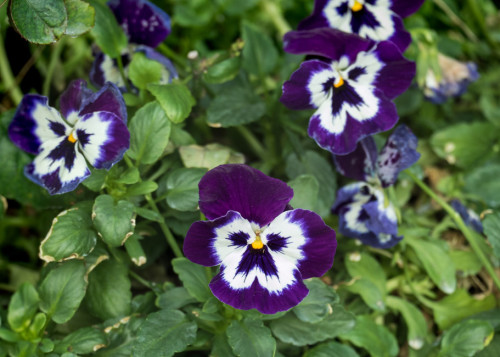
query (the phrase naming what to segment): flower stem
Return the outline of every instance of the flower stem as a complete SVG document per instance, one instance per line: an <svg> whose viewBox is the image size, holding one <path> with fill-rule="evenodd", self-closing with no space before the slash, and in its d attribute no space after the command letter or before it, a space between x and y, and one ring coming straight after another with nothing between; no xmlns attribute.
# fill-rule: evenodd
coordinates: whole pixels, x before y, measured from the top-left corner
<svg viewBox="0 0 500 357"><path fill-rule="evenodd" d="M154 290L154 283L149 282L133 271L131 270L129 270L129 275L139 282L140 283L145 286L152 290Z"/></svg>
<svg viewBox="0 0 500 357"><path fill-rule="evenodd" d="M3 80L5 88L5 92L9 94L10 97L16 106L19 104L22 99L23 95L17 83L10 67L8 59L6 55L5 50L4 42L2 34L0 34L0 75Z"/></svg>
<svg viewBox="0 0 500 357"><path fill-rule="evenodd" d="M266 155L267 157L266 151L258 140L250 130L246 127L242 125L236 127L236 129L244 138L247 142L251 148L258 157L263 160L266 160Z"/></svg>
<svg viewBox="0 0 500 357"><path fill-rule="evenodd" d="M421 180L409 170L405 170L405 172L414 182L446 211L454 221L465 237L473 250L492 278L496 286L500 291L500 280L495 271L491 263L483 251L480 247L480 242L478 242L477 237L466 225L458 213Z"/></svg>
<svg viewBox="0 0 500 357"><path fill-rule="evenodd" d="M167 58L171 59L179 66L185 71L187 70L186 61L186 59L178 54L163 43L161 43L157 48L160 52L164 54Z"/></svg>
<svg viewBox="0 0 500 357"><path fill-rule="evenodd" d="M42 94L47 97L49 96L50 92L50 87L52 80L53 75L57 64L60 58L62 50L65 44L65 39L63 36L53 47L48 68L42 89Z"/></svg>

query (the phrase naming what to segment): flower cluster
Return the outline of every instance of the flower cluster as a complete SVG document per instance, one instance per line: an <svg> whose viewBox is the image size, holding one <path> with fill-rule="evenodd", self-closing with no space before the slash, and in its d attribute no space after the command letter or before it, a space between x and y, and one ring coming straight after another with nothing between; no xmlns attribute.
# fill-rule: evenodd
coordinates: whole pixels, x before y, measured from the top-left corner
<svg viewBox="0 0 500 357"><path fill-rule="evenodd" d="M126 124L127 114L123 98L118 88L113 83L106 83L96 94L87 88L85 80L77 80L72 82L60 98L61 113L48 105L48 97L32 94L25 95L19 105L8 130L9 136L13 143L25 151L37 155L34 161L25 167L25 174L32 181L46 188L50 194L62 194L73 190L91 174L86 162L99 169L108 169L122 158L129 145L130 135Z"/></svg>
<svg viewBox="0 0 500 357"><path fill-rule="evenodd" d="M401 125L394 130L379 155L374 141L372 137L368 137L359 142L355 151L345 156L333 156L338 171L348 177L362 182L358 182L345 186L338 191L336 200L331 211L339 216L339 232L348 237L358 239L365 244L379 248L390 248L399 242L403 238L397 235L397 216L393 206L384 195L383 188L394 184L399 173L412 165L419 159L420 155L416 150L417 144L417 139L407 126Z"/></svg>
<svg viewBox="0 0 500 357"><path fill-rule="evenodd" d="M129 64L133 53L139 52L144 54L147 58L158 62L163 65L162 74L160 81L161 85L171 82L173 78L177 78L177 72L171 61L156 51L154 50L171 32L170 18L163 10L146 0L111 0L107 4L113 12L119 24L127 35L129 43L128 49L122 54L121 59L123 63L125 73L127 73ZM115 83L121 90L125 90L126 85L121 75L116 61L100 51L96 56L90 72L90 79L93 85L97 87L101 87L107 82Z"/></svg>
<svg viewBox="0 0 500 357"><path fill-rule="evenodd" d="M210 220L195 222L189 230L184 241L184 253L191 261L206 266L220 265L220 272L211 280L210 289L219 300L236 308L245 310L255 308L260 312L270 314L289 309L298 304L309 292L302 279L322 276L332 265L336 247L335 232L323 223L322 219L314 212L301 209L292 209L288 203L293 198L293 190L282 181L269 177L257 170L241 164L220 165L209 171L199 183L200 210Z"/></svg>

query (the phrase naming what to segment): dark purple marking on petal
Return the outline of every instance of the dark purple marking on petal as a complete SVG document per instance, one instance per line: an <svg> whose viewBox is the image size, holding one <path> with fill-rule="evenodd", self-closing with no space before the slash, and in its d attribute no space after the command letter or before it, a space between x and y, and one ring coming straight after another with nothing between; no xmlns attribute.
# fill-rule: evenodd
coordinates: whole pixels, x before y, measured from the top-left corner
<svg viewBox="0 0 500 357"><path fill-rule="evenodd" d="M414 13L421 7L424 2L424 0L410 0L412 1L404 0L391 0L392 5L391 6L391 10L403 18L408 16Z"/></svg>
<svg viewBox="0 0 500 357"><path fill-rule="evenodd" d="M280 252L285 248L288 246L290 237L283 237L278 234L271 234L267 236L268 242L267 240L267 244L268 248L276 252Z"/></svg>
<svg viewBox="0 0 500 357"><path fill-rule="evenodd" d="M82 103L82 108L78 116L84 116L85 114L102 111L112 113L121 119L125 124L127 121L127 111L123 97L117 86L113 83L107 82L100 90L84 100Z"/></svg>
<svg viewBox="0 0 500 357"><path fill-rule="evenodd" d="M238 213L230 210L226 215L211 221L199 221L192 224L187 233L184 241L183 248L184 253L188 259L195 263L205 266L214 266L219 264L223 261L220 260L214 247L215 241L218 237L216 236L216 229L227 225L236 220L241 219L241 215ZM244 236L238 233L247 233L241 232L234 232L228 237L219 237L231 241L230 246L241 247L248 244L243 241Z"/></svg>
<svg viewBox="0 0 500 357"><path fill-rule="evenodd" d="M333 115L337 115L340 111L345 102L353 106L358 106L364 103L361 97L356 91L349 83L345 82L343 85L337 88L333 87L332 104L332 111Z"/></svg>
<svg viewBox="0 0 500 357"><path fill-rule="evenodd" d="M483 233L483 226L479 216L473 211L464 206L459 200L455 199L449 201L454 210L458 212L460 216L463 220L465 224L471 227L479 233Z"/></svg>
<svg viewBox="0 0 500 357"><path fill-rule="evenodd" d="M85 130L81 129L77 129L76 132L77 137L80 144L84 147L89 143L90 139L91 136L95 134L90 133L90 134L85 132Z"/></svg>
<svg viewBox="0 0 500 357"><path fill-rule="evenodd" d="M199 183L199 203L200 209L208 219L215 219L224 215L231 210L239 212L242 217L263 227L268 224L283 211L293 196L293 190L285 183L280 180L272 178L249 166L238 164L220 165L206 173Z"/></svg>
<svg viewBox="0 0 500 357"><path fill-rule="evenodd" d="M378 169L377 170L378 175L383 187L387 187L395 183L400 172L410 167L420 158L420 154L416 151L418 143L418 139L417 138L406 125L399 125L388 138L386 143L379 156L377 162Z"/></svg>
<svg viewBox="0 0 500 357"><path fill-rule="evenodd" d="M117 20L128 36L131 43L146 45L150 47L157 47L167 37L171 30L170 17L161 9L152 3L146 0L110 0L108 5L114 13Z"/></svg>
<svg viewBox="0 0 500 357"><path fill-rule="evenodd" d="M61 95L59 104L61 112L64 118L68 118L69 115L73 112L79 112L84 101L94 93L89 89L85 80L79 79L73 81L69 84L67 88Z"/></svg>
<svg viewBox="0 0 500 357"><path fill-rule="evenodd" d="M12 121L9 126L8 130L8 134L12 142L20 148L30 153L35 154L39 152L41 141L39 137L34 133L37 128L37 123L32 117L34 109L39 105L48 106L48 98L43 96L32 94L26 94L23 98L17 109Z"/></svg>
<svg viewBox="0 0 500 357"><path fill-rule="evenodd" d="M332 155L338 172L347 177L360 181L365 181L370 177L375 176L377 156L377 148L374 140L372 136L369 136L359 141L355 150L347 155Z"/></svg>
<svg viewBox="0 0 500 357"><path fill-rule="evenodd" d="M393 99L407 90L411 84L416 72L416 64L404 58L398 48L392 43L388 41L382 41L377 46L373 52L384 64L379 73L374 83L375 87L382 91L387 98Z"/></svg>
<svg viewBox="0 0 500 357"><path fill-rule="evenodd" d="M352 12L351 23L351 28L354 33L359 34L361 27L366 26L375 29L380 26L380 24L372 13L364 5L360 11Z"/></svg>
<svg viewBox="0 0 500 357"><path fill-rule="evenodd" d="M97 88L101 88L105 83L106 82L105 75L101 67L105 59L106 55L102 52L99 51L95 56L95 58L92 64L89 75L90 82Z"/></svg>
<svg viewBox="0 0 500 357"><path fill-rule="evenodd" d="M238 231L240 232L231 233L229 237L227 239L231 241L233 243L229 246L243 247L248 245L248 241L250 238L249 234L242 231Z"/></svg>
<svg viewBox="0 0 500 357"><path fill-rule="evenodd" d="M310 60L302 63L299 68L291 75L290 80L284 82L282 90L283 92L280 101L289 108L294 110L309 109L315 108L311 99L311 94L307 86L312 76L316 73L324 71L331 70L331 66L325 62L317 60ZM324 83L324 91L327 92L332 88L332 83Z"/></svg>
<svg viewBox="0 0 500 357"><path fill-rule="evenodd" d="M366 192L363 193L365 196L370 193L365 190L369 188L367 185L361 182L357 182L345 186L338 190L335 201L332 207L332 213L337 214L335 215L340 215L341 209L345 206L351 204L354 200L355 195L362 190Z"/></svg>
<svg viewBox="0 0 500 357"><path fill-rule="evenodd" d="M55 134L59 136L65 136L66 134L66 127L61 123L56 122L52 121L49 120L49 127L54 133Z"/></svg>
<svg viewBox="0 0 500 357"><path fill-rule="evenodd" d="M248 245L240 261L237 269L235 274L242 273L246 276L248 275L250 271L257 267L267 276L278 276L278 271L275 263L266 246L260 249L255 249L250 245Z"/></svg>
<svg viewBox="0 0 500 357"><path fill-rule="evenodd" d="M331 28L316 28L316 29L300 31L291 31L285 34L284 39L284 51L294 54L306 54L319 56L337 61L344 56L349 57L349 63L353 63L359 52L367 51L373 47L375 42L370 40L364 39L354 34L347 33Z"/></svg>
<svg viewBox="0 0 500 357"><path fill-rule="evenodd" d="M337 7L337 13L341 16L343 16L347 14L349 10L349 6L348 1L345 1Z"/></svg>
<svg viewBox="0 0 500 357"><path fill-rule="evenodd" d="M48 157L54 161L52 162L62 159L64 160L64 166L70 171L73 167L76 155L76 143L71 142L67 139L63 139L57 147L52 150L48 156Z"/></svg>
<svg viewBox="0 0 500 357"><path fill-rule="evenodd" d="M353 80L351 81L356 81L357 78L361 75L366 74L366 68L364 67L355 67L351 69L350 69L348 73L348 79Z"/></svg>
<svg viewBox="0 0 500 357"><path fill-rule="evenodd" d="M308 289L303 282L299 272L294 272L295 280L293 284L288 286L279 293L271 293L260 285L257 278L249 288L236 290L231 288L227 282L222 277L223 266L220 271L212 280L209 286L215 296L221 301L235 308L243 310L248 310L254 308L260 312L266 314L273 314L280 311L285 311L295 306L303 300L308 293Z"/></svg>

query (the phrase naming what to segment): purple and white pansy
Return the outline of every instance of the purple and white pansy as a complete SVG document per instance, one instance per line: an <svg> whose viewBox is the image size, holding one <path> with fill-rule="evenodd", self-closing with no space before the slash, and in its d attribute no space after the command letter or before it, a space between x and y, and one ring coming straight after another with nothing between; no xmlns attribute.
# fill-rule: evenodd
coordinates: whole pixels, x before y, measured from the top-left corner
<svg viewBox="0 0 500 357"><path fill-rule="evenodd" d="M50 194L62 194L73 190L91 173L86 162L99 169L108 169L122 158L129 145L130 135L126 124L127 114L122 94L114 84L108 83L96 93L88 89L84 80L74 80L60 98L60 112L48 105L48 97L32 94L25 95L19 105L8 130L10 139L23 150L36 155L35 160L25 167L25 175L31 180L47 189Z"/></svg>
<svg viewBox="0 0 500 357"><path fill-rule="evenodd" d="M450 201L450 204L453 208L460 216L466 225L473 228L476 232L483 233L484 229L480 218L477 213L463 205L458 199L454 199Z"/></svg>
<svg viewBox="0 0 500 357"><path fill-rule="evenodd" d="M316 213L301 209L292 209L288 204L293 196L293 191L286 183L270 177L251 167L239 164L220 165L209 171L199 183L200 209L209 220L196 222L190 227L184 242L184 252L187 258L196 263L206 266L220 265L220 272L211 280L210 289L219 300L236 308L246 310L254 308L263 313L270 314L287 310L298 304L309 292L302 279L322 276L332 265L336 248L335 232L323 222Z"/></svg>
<svg viewBox="0 0 500 357"><path fill-rule="evenodd" d="M317 109L309 121L308 133L320 146L336 155L345 155L355 150L357 142L367 136L390 129L397 123L398 115L392 99L403 93L410 85L415 73L415 64L405 59L395 45L388 41L376 42L329 28L320 28L312 30L288 32L284 38L284 50L291 53L311 55L317 57L303 62L298 70L293 73L290 79L284 83L281 102L291 109L297 110L306 109Z"/></svg>
<svg viewBox="0 0 500 357"><path fill-rule="evenodd" d="M400 172L414 164L419 159L420 155L416 150L417 146L417 139L407 126L399 125L389 137L379 156L373 137L367 137L360 142L354 152L344 156L334 156L337 170L345 176L362 182L358 182L345 186L338 191L336 200L331 211L339 216L339 232L348 237L359 239L365 244L379 248L390 248L399 242L403 238L397 235L397 216L394 207L384 195L383 188L394 184Z"/></svg>
<svg viewBox="0 0 500 357"><path fill-rule="evenodd" d="M170 34L171 28L170 17L161 9L152 3L146 0L112 0L107 3L113 12L119 24L124 31L128 39L129 43L127 50L121 56L125 74L128 72L128 66L131 60L133 54L139 52L144 54L148 59L156 61L163 65L161 76L159 84L166 84L171 82L173 78L177 78L177 72L171 61L158 52L154 50ZM98 52L93 63L89 76L92 84L99 88L107 82L115 83L121 90L125 90L126 85L120 73L116 59L114 59L101 52Z"/></svg>
<svg viewBox="0 0 500 357"><path fill-rule="evenodd" d="M305 30L324 27L334 28L348 33L352 33L371 40L378 41L388 40L396 44L402 52L408 47L411 41L411 35L405 30L402 18L406 17L417 11L425 0L316 0L314 9L312 15L302 21L297 28L300 30Z"/></svg>

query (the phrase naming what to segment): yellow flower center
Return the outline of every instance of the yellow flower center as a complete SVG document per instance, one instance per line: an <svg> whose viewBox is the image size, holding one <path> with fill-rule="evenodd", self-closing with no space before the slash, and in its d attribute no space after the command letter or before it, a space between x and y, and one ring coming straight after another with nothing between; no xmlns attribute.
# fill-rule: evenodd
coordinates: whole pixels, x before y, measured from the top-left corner
<svg viewBox="0 0 500 357"><path fill-rule="evenodd" d="M357 12L363 9L363 6L359 1L355 0L355 1L352 7L351 6L351 10L354 12Z"/></svg>
<svg viewBox="0 0 500 357"><path fill-rule="evenodd" d="M265 246L264 245L260 237L259 231L258 233L257 231L255 241L251 243L252 248L255 249L261 249Z"/></svg>
<svg viewBox="0 0 500 357"><path fill-rule="evenodd" d="M73 136L73 133L71 133L68 137L68 141L72 142L70 143L74 143L78 140Z"/></svg>
<svg viewBox="0 0 500 357"><path fill-rule="evenodd" d="M338 82L337 82L332 85L336 88L338 88L342 86L343 84L344 86L344 81L342 77L339 77L339 78Z"/></svg>

